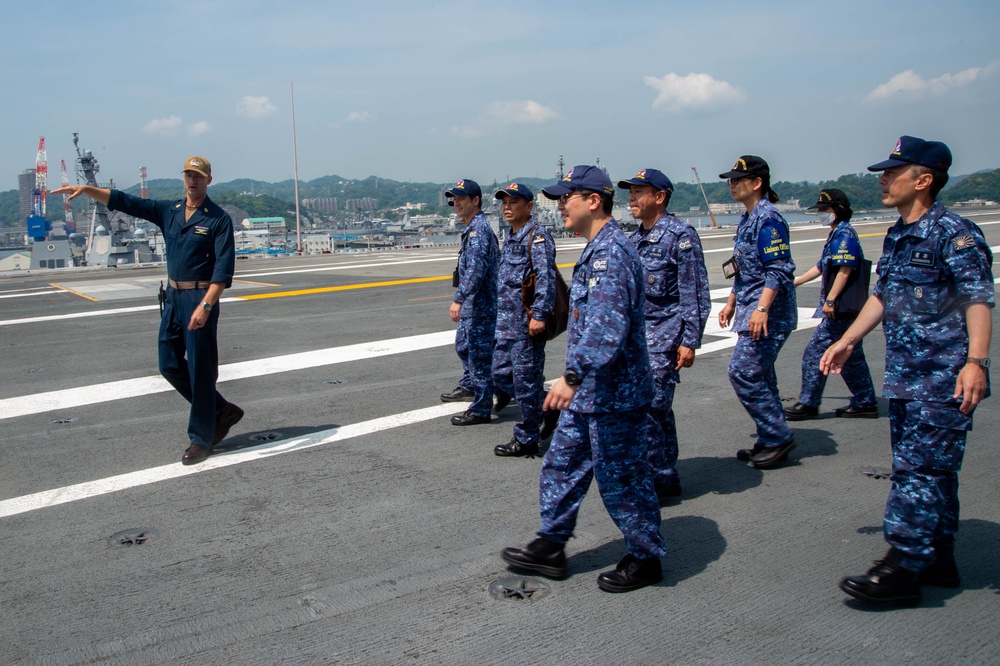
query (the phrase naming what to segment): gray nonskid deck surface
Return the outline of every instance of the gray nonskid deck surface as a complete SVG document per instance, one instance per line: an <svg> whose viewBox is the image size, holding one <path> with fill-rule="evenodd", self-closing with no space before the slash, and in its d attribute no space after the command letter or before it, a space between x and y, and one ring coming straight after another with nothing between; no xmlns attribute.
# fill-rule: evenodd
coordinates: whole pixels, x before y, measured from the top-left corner
<svg viewBox="0 0 1000 666"><path fill-rule="evenodd" d="M529 542L538 524L538 459L496 458L491 448L508 440L518 411L510 406L490 426L452 427L445 416L288 451L282 443L319 439L391 415L441 405L437 395L454 387L461 366L448 345L224 382L219 389L248 412L223 444L221 455L238 455L254 444L275 447L246 462L0 517L0 663L314 663L833 664L996 663L1000 639L995 619L1000 608L1000 507L996 396L979 407L961 475L962 522L956 551L964 583L959 590L927 588L918 608L887 610L847 600L836 585L842 576L863 573L885 550L880 524L889 481L860 474L859 468L889 467L888 420L836 419L832 411L850 397L841 378L830 378L819 418L792 424L800 445L780 469L760 472L736 460L733 453L753 442L753 424L735 398L726 373L730 350L705 353L682 376L676 399L684 496L662 508L662 529L669 546L661 585L615 596L598 590L595 577L625 554L622 540L592 485L568 551L571 577L548 582L548 593L536 601L498 601L488 591L494 580L515 575L498 557L502 547ZM176 464L184 447L185 404L175 393L165 391L5 419L0 413L0 503L58 488ZM223 304L220 350L226 364L447 330L451 289L444 280ZM141 312L0 326L5 400L68 388L155 375L155 312ZM360 255L240 263L232 296L450 275L455 249L447 248L438 262L406 263L406 252L370 256L385 265L361 267ZM149 304L140 298L92 302L62 293L3 301L1 321ZM778 359L782 396L797 398L801 355L812 329L793 333ZM732 233L704 234L713 289L727 287L719 268ZM58 283L71 287L72 275L0 278L0 292ZM825 236L818 231L792 247L801 274L815 260ZM109 536L130 528L157 529L158 536L142 546L110 546ZM864 341L878 389L881 385L884 342L878 330ZM566 342L561 338L549 345L546 376L559 376ZM557 262L572 264L582 243L562 240ZM156 278L159 268L113 274L116 280ZM814 306L815 284L799 289L799 307ZM282 273L325 263L346 268L329 272ZM998 245L1000 225L983 225L991 246ZM863 236L866 254L876 254L881 238ZM275 442L249 439L274 432Z"/></svg>

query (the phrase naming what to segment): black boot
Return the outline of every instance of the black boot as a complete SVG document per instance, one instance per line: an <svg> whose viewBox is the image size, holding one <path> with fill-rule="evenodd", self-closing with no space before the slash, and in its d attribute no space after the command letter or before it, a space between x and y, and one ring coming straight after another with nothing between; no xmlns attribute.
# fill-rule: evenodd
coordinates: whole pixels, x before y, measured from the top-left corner
<svg viewBox="0 0 1000 666"><path fill-rule="evenodd" d="M627 592L660 582L662 578L662 569L660 559L656 558L639 559L628 553L618 564L614 570L604 572L598 576L598 585L602 590L610 592Z"/></svg>
<svg viewBox="0 0 1000 666"><path fill-rule="evenodd" d="M502 559L510 565L519 568L533 571L548 577L558 579L565 578L568 572L563 544L539 537L523 548L505 548L501 554Z"/></svg>
<svg viewBox="0 0 1000 666"><path fill-rule="evenodd" d="M934 543L935 561L919 573L919 582L924 585L946 588L958 588L962 584L954 557L954 542L950 541L946 543Z"/></svg>
<svg viewBox="0 0 1000 666"><path fill-rule="evenodd" d="M883 559L875 562L875 566L863 576L847 577L840 582L840 589L854 598L877 603L893 603L901 605L917 605L921 599L919 575L915 572L900 567L900 553L892 547Z"/></svg>

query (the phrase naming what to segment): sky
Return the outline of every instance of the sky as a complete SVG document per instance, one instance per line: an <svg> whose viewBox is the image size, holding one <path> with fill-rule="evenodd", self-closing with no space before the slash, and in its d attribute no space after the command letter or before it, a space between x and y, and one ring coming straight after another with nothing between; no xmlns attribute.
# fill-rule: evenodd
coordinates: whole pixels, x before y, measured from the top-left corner
<svg viewBox="0 0 1000 666"><path fill-rule="evenodd" d="M694 165L703 181L713 181L743 154L758 154L769 162L773 180L815 182L861 171L888 156L900 134L947 142L954 154L953 175L1000 167L1000 3L995 0L831 0L821 3L779 0L616 1L397 2L174 0L81 2L5 2L1 31L0 190L17 189L17 175L34 164L40 135L46 138L50 189L59 183L60 159L66 159L73 183L73 131L100 161L101 176L124 188L137 184L142 165L151 179L176 178L187 155L201 154L211 160L216 183L243 178L274 182L294 178L292 94L299 180L329 176L448 183L467 177L484 184L520 177L554 178L561 156L568 167L599 162L615 179L630 177L641 168L658 167L676 182L692 182Z"/></svg>

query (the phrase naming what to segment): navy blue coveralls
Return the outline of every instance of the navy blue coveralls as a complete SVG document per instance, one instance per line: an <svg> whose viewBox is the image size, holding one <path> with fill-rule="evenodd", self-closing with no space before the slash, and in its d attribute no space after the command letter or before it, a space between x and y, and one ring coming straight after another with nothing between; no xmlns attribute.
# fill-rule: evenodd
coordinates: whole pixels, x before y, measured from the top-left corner
<svg viewBox="0 0 1000 666"><path fill-rule="evenodd" d="M676 421L672 407L676 384L680 383L680 374L676 367L678 346L699 349L711 308L709 284L700 238L695 228L666 212L647 231L641 224L629 237L636 246L645 271L645 326L654 386L654 395L647 417L648 458L655 485L664 485L677 481L676 463L679 455Z"/></svg>
<svg viewBox="0 0 1000 666"><path fill-rule="evenodd" d="M845 316L837 313L835 319L831 319L823 313L823 306L827 298L826 281L821 279L819 306L812 317L821 319L803 353L801 368L802 372L802 383L799 401L804 406L819 407L828 377L820 371L819 362L826 349L841 338L856 319L857 315ZM829 271L836 271L842 266L848 266L854 271L858 270L864 257L858 235L848 221L844 219L829 235L816 266L822 276L826 276ZM870 370L865 357L862 343L859 339L840 373L852 394L851 405L855 407L875 407L877 401Z"/></svg>
<svg viewBox="0 0 1000 666"><path fill-rule="evenodd" d="M203 299L208 288L179 289L169 286L167 292L158 337L159 369L166 380L190 403L188 434L191 443L204 448L212 448L215 435L216 416L228 403L216 389L219 362L217 334L221 305L215 304L203 328L191 331L187 329L192 315ZM173 202L143 199L112 189L107 208L150 221L160 229L165 237L168 279L178 282L224 283L227 288L231 286L235 267L235 241L232 221L229 215L207 197L200 207L185 221L185 200Z"/></svg>
<svg viewBox="0 0 1000 666"><path fill-rule="evenodd" d="M469 411L476 416L489 417L493 407L493 385L491 371L497 313L497 278L499 258L498 240L482 211L475 215L461 234L462 242L458 265L459 285L452 301L461 304L460 318L456 333L455 350L463 365L463 376L457 385L475 394Z"/></svg>
<svg viewBox="0 0 1000 666"><path fill-rule="evenodd" d="M644 324L644 293L642 265L635 249L614 220L608 221L587 245L574 268L570 297L571 310L567 330L566 370L575 372L582 380L568 409L561 412L556 432L544 458L540 478L541 525L537 535L558 543L566 543L573 533L581 503L592 480L596 480L605 508L623 534L628 552L638 559L663 557L667 551L660 530L660 510L653 482L646 462L645 413L653 395Z"/></svg>
<svg viewBox="0 0 1000 666"><path fill-rule="evenodd" d="M755 422L757 434L756 446L775 447L784 445L793 439L781 403L774 366L778 353L797 323L797 309L794 282L795 265L791 258L788 224L768 199L762 199L751 212L743 214L737 230L734 257L738 269L733 287L736 300L733 329L739 336L729 364L729 377L738 399ZM768 336L753 341L749 332L749 320L757 305L765 287L778 291L768 311Z"/></svg>
<svg viewBox="0 0 1000 666"><path fill-rule="evenodd" d="M884 520L885 540L902 554L900 566L919 573L935 559L935 546L952 543L959 524L958 473L964 456L967 434L973 427L972 414L964 414L958 409L962 398L953 398L958 374L965 364L969 345L965 308L975 302L995 307L995 289L992 271L992 253L977 225L946 210L938 201L917 222L905 225L901 219L887 232L877 270L878 278L872 295L883 303L882 327L886 338L886 367L883 396L889 398L890 431L893 459L893 472Z"/></svg>
<svg viewBox="0 0 1000 666"><path fill-rule="evenodd" d="M533 266L536 276L535 297L530 309L530 318L540 321L553 312L555 301L555 247L550 232L536 223L533 217L515 234L509 235L505 241L500 255L498 309L492 369L493 382L496 388L515 398L521 413L521 421L514 426L514 436L521 445L537 445L542 421L542 408L544 393L545 336L530 336L528 330L528 315L523 304L521 286Z"/></svg>

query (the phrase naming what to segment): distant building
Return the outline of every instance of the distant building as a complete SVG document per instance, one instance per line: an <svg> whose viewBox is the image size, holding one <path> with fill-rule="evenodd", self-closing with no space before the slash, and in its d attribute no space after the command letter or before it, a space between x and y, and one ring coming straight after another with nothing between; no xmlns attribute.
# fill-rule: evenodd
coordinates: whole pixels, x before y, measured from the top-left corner
<svg viewBox="0 0 1000 666"><path fill-rule="evenodd" d="M284 217L266 217L264 218L247 218L242 221L241 226L244 230L258 231L262 230L272 232L283 232L287 229Z"/></svg>
<svg viewBox="0 0 1000 666"><path fill-rule="evenodd" d="M373 212L378 210L378 206L379 200L371 197L365 197L358 199L347 199L345 203L345 209L347 213L362 212Z"/></svg>
<svg viewBox="0 0 1000 666"><path fill-rule="evenodd" d="M978 207L997 206L997 201L975 198L974 198L966 201L959 201L955 203L955 207Z"/></svg>
<svg viewBox="0 0 1000 666"><path fill-rule="evenodd" d="M34 169L25 169L18 177L18 193L20 218L23 222L32 212L33 191L36 184Z"/></svg>
<svg viewBox="0 0 1000 666"><path fill-rule="evenodd" d="M0 251L0 272L19 270L25 270L31 267L31 250L14 250L12 251Z"/></svg>
<svg viewBox="0 0 1000 666"><path fill-rule="evenodd" d="M746 209L743 204L736 202L731 203L709 203L709 209L713 214L728 215L742 214Z"/></svg>
<svg viewBox="0 0 1000 666"><path fill-rule="evenodd" d="M302 202L303 207L308 210L313 210L321 212L331 212L335 213L339 211L338 203L339 205L338 198L334 197L327 197L323 198L315 198L303 199Z"/></svg>

